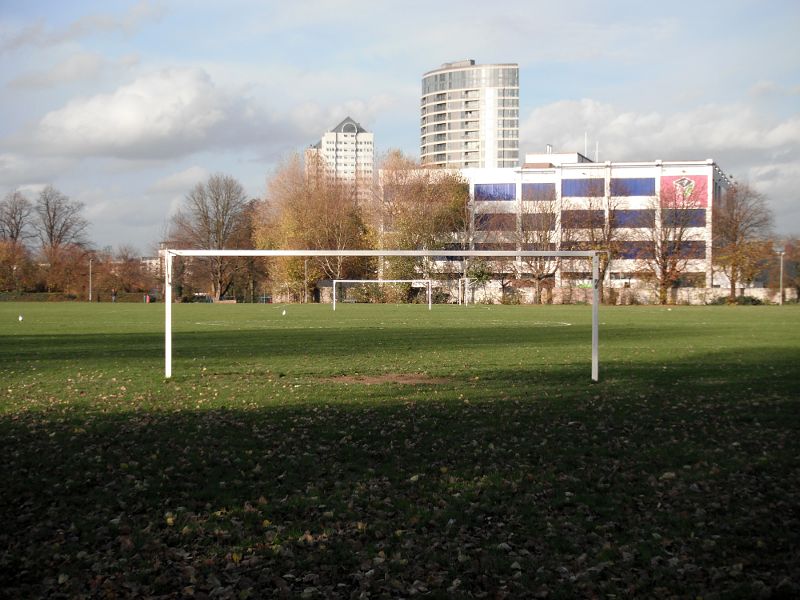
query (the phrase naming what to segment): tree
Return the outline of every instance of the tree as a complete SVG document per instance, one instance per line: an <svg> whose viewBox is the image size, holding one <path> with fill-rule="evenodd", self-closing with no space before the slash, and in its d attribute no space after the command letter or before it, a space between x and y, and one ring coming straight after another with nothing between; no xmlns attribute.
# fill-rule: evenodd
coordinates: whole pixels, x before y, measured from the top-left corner
<svg viewBox="0 0 800 600"><path fill-rule="evenodd" d="M555 251L559 246L559 233L558 229L559 207L554 188L545 192L541 195L523 199L530 206L522 215L518 234L521 250L527 250L549 252ZM554 281L555 275L561 264L560 258L549 256L542 257L526 257L522 259L527 271L533 279L535 290L534 303L541 303L543 286L548 282Z"/></svg>
<svg viewBox="0 0 800 600"><path fill-rule="evenodd" d="M737 282L751 280L763 261L770 256L769 245L764 243L771 232L772 216L765 197L746 184L736 184L728 189L713 210L713 232L714 262L725 273L730 283L729 302L735 302Z"/></svg>
<svg viewBox="0 0 800 600"><path fill-rule="evenodd" d="M250 242L248 217L248 202L242 185L233 177L222 174L215 174L210 177L206 183L198 183L186 196L182 208L173 216L171 237L175 242L188 248L205 249L232 249L249 247ZM209 282L214 300L219 300L228 290L241 260L222 257L206 257L198 260L201 267L199 275Z"/></svg>
<svg viewBox="0 0 800 600"><path fill-rule="evenodd" d="M33 206L29 200L19 191L15 191L7 194L5 198L0 202L0 239L10 241L15 244L22 243L29 235L30 220L33 210Z"/></svg>
<svg viewBox="0 0 800 600"><path fill-rule="evenodd" d="M299 155L294 155L278 168L269 181L265 198L256 208L254 243L258 248L353 249L365 249L371 246L372 236L364 217L364 209L359 202L356 185L325 176L324 169L304 168ZM312 260L299 257L273 261L272 275L289 293L299 298L306 298L310 282L322 278L337 279L362 277L372 270L368 259L353 257L319 257Z"/></svg>
<svg viewBox="0 0 800 600"><path fill-rule="evenodd" d="M596 195L590 196L579 203L565 204L561 213L561 247L565 250L593 250L604 251L599 258L600 297L604 299L603 288L605 279L611 260L617 257L622 246L628 237L620 218L624 196L605 196L605 180L593 177L586 186Z"/></svg>
<svg viewBox="0 0 800 600"><path fill-rule="evenodd" d="M84 203L72 200L49 184L40 192L33 210L33 228L40 242L42 256L48 265L44 268L45 287L50 291L61 290L67 293L78 293L83 279L83 271L88 261L87 249L88 242L85 236L89 223L82 215Z"/></svg>
<svg viewBox="0 0 800 600"><path fill-rule="evenodd" d="M637 257L644 266L644 275L656 284L658 303L667 304L669 300L669 290L676 286L688 271L692 260L704 258L707 244L704 239L706 214L703 197L706 192L704 188L697 190L694 183L687 178L688 183L662 189L660 194L652 198L650 205L654 218L650 226L638 228L641 249Z"/></svg>
<svg viewBox="0 0 800 600"><path fill-rule="evenodd" d="M380 246L384 248L411 249L444 249L455 243L465 244L470 230L469 185L458 172L421 168L417 162L405 157L400 151L390 151L382 165L381 176L375 196L374 216ZM392 278L410 278L416 276L419 270L418 260L397 258L389 262ZM422 272L430 269L429 261L422 265Z"/></svg>
<svg viewBox="0 0 800 600"><path fill-rule="evenodd" d="M52 258L53 253L64 247L72 245L83 247L87 244L85 233L89 223L81 214L84 206L81 202L73 201L52 186L47 186L39 194L35 208L36 219L34 226L41 243L42 249L47 258Z"/></svg>

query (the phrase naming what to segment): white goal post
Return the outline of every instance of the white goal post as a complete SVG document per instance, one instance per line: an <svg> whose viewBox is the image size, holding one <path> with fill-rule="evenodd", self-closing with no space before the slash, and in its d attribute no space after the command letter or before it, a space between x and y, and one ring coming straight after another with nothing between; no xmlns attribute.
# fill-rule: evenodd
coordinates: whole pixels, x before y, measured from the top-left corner
<svg viewBox="0 0 800 600"><path fill-rule="evenodd" d="M165 378L172 377L172 272L173 258L180 256L189 257L338 257L346 256L357 257L423 257L434 258L444 256L459 258L502 258L515 257L519 260L524 257L580 258L592 259L592 282L593 292L591 341L592 345L591 364L591 380L595 382L599 381L599 369L598 334L600 293L599 258L600 254L607 254L606 250L566 251L484 250L312 250L285 250L163 249L165 276L164 301L165 305Z"/></svg>
<svg viewBox="0 0 800 600"><path fill-rule="evenodd" d="M420 284L424 284L426 288L426 294L428 307L430 311L432 307L432 281L429 279L370 279L366 280L346 279L336 279L332 281L333 285L332 292L332 306L334 311L336 310L337 298L337 284L342 283L367 284L368 283L378 284L393 283L401 283Z"/></svg>

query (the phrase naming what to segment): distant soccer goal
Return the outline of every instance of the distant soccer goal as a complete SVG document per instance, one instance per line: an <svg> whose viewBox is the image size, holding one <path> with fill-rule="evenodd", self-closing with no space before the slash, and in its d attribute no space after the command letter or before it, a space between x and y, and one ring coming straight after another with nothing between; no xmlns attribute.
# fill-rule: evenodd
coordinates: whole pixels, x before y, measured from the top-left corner
<svg viewBox="0 0 800 600"><path fill-rule="evenodd" d="M600 297L599 256L608 252L598 250L576 251L487 250L300 250L261 250L165 249L161 251L164 257L165 279L165 378L172 377L172 296L173 258L178 256L189 257L349 257L418 257L438 259L446 255L448 259L469 258L503 258L514 257L518 260L527 257L545 257L579 259L592 259L592 284L593 288L591 346L591 380L595 382L599 381L599 310Z"/></svg>
<svg viewBox="0 0 800 600"><path fill-rule="evenodd" d="M333 310L336 311L337 301L337 289L340 284L374 284L378 285L389 284L410 284L412 287L417 286L426 288L426 298L429 310L432 310L432 281L429 279L372 279L366 280L344 279L333 280L332 295L332 302Z"/></svg>

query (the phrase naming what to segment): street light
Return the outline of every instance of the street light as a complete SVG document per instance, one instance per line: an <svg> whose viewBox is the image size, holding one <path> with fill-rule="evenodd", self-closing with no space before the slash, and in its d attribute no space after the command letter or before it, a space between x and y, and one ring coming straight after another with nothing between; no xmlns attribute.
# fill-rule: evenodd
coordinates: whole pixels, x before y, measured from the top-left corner
<svg viewBox="0 0 800 600"><path fill-rule="evenodd" d="M90 304L92 301L92 268L93 258L89 258L89 283L88 300Z"/></svg>

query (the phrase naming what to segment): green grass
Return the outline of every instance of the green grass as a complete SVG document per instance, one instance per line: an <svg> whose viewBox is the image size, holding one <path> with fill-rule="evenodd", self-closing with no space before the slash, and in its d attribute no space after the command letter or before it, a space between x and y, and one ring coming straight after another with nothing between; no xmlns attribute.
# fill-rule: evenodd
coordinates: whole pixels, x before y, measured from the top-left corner
<svg viewBox="0 0 800 600"><path fill-rule="evenodd" d="M601 307L600 383L590 384L590 307L422 306L323 306L237 305L174 305L174 378L163 380L164 305L0 303L0 597L320 597L495 597L656 596L792 597L800 592L800 307ZM430 383L363 385L356 377L400 378L406 374Z"/></svg>

